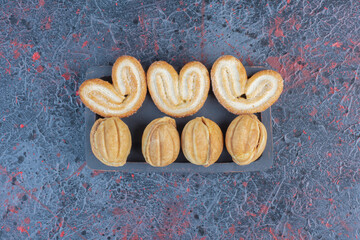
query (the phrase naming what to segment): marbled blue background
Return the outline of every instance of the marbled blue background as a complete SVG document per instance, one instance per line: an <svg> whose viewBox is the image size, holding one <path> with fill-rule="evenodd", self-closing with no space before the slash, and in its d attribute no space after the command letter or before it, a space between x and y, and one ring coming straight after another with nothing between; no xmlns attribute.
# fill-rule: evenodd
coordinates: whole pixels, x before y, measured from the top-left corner
<svg viewBox="0 0 360 240"><path fill-rule="evenodd" d="M0 239L7 239L258 239L358 239L360 228L360 125L359 100L360 92L359 69L360 57L359 1L316 1L296 0L274 1L173 1L56 1L50 0L28 1L1 1L0 13ZM245 65L262 65L280 72L286 81L283 94L273 107L274 167L263 172L223 174L159 174L98 172L87 169L84 157L84 108L77 93L79 85L83 82L86 69L91 66L112 64L119 55L128 54L140 59L145 69L155 60L165 60L174 65L177 70L187 61L198 60L210 68L215 59L224 54L231 54L240 58Z"/></svg>

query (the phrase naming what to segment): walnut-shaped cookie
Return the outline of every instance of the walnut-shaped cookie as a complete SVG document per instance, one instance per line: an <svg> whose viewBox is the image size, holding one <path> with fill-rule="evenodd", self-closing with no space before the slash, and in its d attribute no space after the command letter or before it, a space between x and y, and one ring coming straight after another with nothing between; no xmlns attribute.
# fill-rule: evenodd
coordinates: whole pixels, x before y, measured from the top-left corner
<svg viewBox="0 0 360 240"><path fill-rule="evenodd" d="M211 165L217 161L221 154L223 149L223 135L221 130L219 126L214 122L204 117L197 117L186 124L182 132L181 138L181 142L182 150L186 159L192 163L197 165L201 165L207 167Z"/></svg>
<svg viewBox="0 0 360 240"><path fill-rule="evenodd" d="M263 152L265 148L267 139L267 132L265 127L258 119L254 114L247 114L245 115L241 115L234 119L229 126L226 133L225 141L226 147L229 153L232 157L233 161L239 165L246 165L258 159Z"/></svg>
<svg viewBox="0 0 360 240"><path fill-rule="evenodd" d="M132 143L130 131L128 127L123 121L116 117L109 118L101 118L96 121L91 129L90 138L91 147L94 154L101 162L109 166L123 166L126 162L128 156L130 152Z"/></svg>
<svg viewBox="0 0 360 240"><path fill-rule="evenodd" d="M163 167L168 165L172 163L176 160L180 150L180 139L179 134L176 128L176 123L174 119L167 117L163 117L154 120L148 124L144 131L142 138L142 152L146 162L155 167Z"/></svg>

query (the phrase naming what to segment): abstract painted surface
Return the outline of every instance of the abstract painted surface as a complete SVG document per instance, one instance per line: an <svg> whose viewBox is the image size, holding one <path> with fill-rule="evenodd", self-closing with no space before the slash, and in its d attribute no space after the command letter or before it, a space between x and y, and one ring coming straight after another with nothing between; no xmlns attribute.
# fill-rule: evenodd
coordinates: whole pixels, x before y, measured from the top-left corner
<svg viewBox="0 0 360 240"><path fill-rule="evenodd" d="M356 1L315 1L295 0L254 2L250 1L175 1L121 1L113 2L103 1L59 2L51 0L33 1L1 1L0 40L0 239L241 239L358 239L360 232L360 88L359 74L360 54L360 3ZM264 172L220 174L179 174L109 173L93 171L86 167L84 156L84 109L77 92L88 67L112 64L119 55L128 54L140 59L145 69L155 60L166 60L178 70L188 61L199 60L208 67L222 54L232 54L242 60L245 65L262 65L280 72L285 80L284 93L272 108L274 140L274 167Z"/></svg>

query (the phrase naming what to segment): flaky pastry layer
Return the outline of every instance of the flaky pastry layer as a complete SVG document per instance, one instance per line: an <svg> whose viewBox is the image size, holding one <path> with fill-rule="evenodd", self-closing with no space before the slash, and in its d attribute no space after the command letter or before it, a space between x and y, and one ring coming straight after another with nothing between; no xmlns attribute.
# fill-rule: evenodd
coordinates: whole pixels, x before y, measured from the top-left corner
<svg viewBox="0 0 360 240"><path fill-rule="evenodd" d="M169 64L163 61L157 61L150 66L147 72L147 81L149 92L155 104L159 110L173 117L183 117L191 115L197 112L204 104L207 98L210 85L209 74L207 68L199 62L189 62L182 68L179 75L177 73L175 69Z"/></svg>
<svg viewBox="0 0 360 240"><path fill-rule="evenodd" d="M271 70L264 70L257 73L248 79L245 68L237 58L229 55L225 55L216 60L211 70L211 80L213 91L218 101L229 111L235 114L254 113L264 111L277 101L283 89L283 79L279 73Z"/></svg>
<svg viewBox="0 0 360 240"><path fill-rule="evenodd" d="M104 117L108 117L115 116L123 118L131 115L137 111L141 106L146 96L147 89L145 73L140 63L136 58L129 56L121 56L116 61L112 69L112 77L113 85L100 79L90 79L81 84L79 91L80 97L83 103L92 111Z"/></svg>

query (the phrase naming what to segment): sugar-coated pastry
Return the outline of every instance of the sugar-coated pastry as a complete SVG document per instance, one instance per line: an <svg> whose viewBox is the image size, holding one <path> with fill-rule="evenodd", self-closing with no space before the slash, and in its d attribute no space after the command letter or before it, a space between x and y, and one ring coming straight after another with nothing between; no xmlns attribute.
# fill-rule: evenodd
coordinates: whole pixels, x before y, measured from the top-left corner
<svg viewBox="0 0 360 240"><path fill-rule="evenodd" d="M254 114L247 114L239 116L232 121L227 130L225 140L226 147L229 153L232 157L233 161L239 165L246 165L258 159L263 152L265 148L267 139L267 132L265 127L258 119Z"/></svg>
<svg viewBox="0 0 360 240"><path fill-rule="evenodd" d="M168 165L172 163L176 160L180 150L180 141L179 134L176 128L176 123L174 119L168 117L164 117L153 120L145 129L143 133L142 140L142 152L146 162L155 167L163 167Z"/></svg>
<svg viewBox="0 0 360 240"><path fill-rule="evenodd" d="M209 74L207 69L201 62L189 62L182 68L179 75L171 65L163 61L157 61L150 66L147 72L147 81L149 92L155 104L159 110L168 115L175 117L183 117L191 115L197 112L204 104L207 98L210 86Z"/></svg>
<svg viewBox="0 0 360 240"><path fill-rule="evenodd" d="M255 73L249 80L247 77L246 70L240 61L235 57L228 55L224 55L216 60L211 69L211 79L213 91L218 101L229 111L235 114L251 113L262 112L268 108L277 101L283 89L283 79L279 73L271 70L265 70Z"/></svg>
<svg viewBox="0 0 360 240"><path fill-rule="evenodd" d="M121 120L117 117L113 117L109 118L101 118L96 121L91 129L90 138L91 147L94 154L101 162L109 166L123 166L126 162L128 156L130 152L132 143L130 131L127 125Z"/></svg>
<svg viewBox="0 0 360 240"><path fill-rule="evenodd" d="M194 164L198 165L202 165L206 167L210 166L217 161L221 154L223 149L223 135L221 130L219 126L214 122L204 117L197 117L186 124L182 132L181 139L181 145L183 153L187 160Z"/></svg>
<svg viewBox="0 0 360 240"><path fill-rule="evenodd" d="M121 56L116 61L112 69L112 84L109 83L100 79L90 79L81 84L79 91L82 102L92 111L104 117L110 117L115 116L123 118L131 115L137 111L141 106L145 98L147 90L145 73L140 63L136 58L129 56Z"/></svg>

